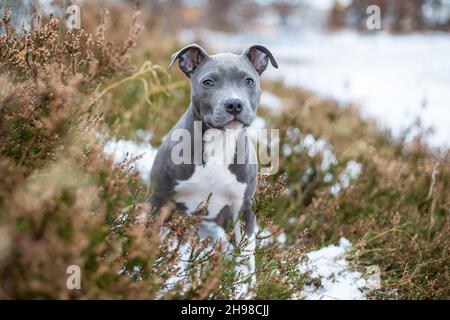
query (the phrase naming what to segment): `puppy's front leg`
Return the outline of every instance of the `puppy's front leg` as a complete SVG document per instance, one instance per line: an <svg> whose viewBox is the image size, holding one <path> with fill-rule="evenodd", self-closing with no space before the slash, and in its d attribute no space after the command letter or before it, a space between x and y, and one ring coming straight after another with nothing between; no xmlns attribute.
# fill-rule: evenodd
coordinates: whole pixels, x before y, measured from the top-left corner
<svg viewBox="0 0 450 320"><path fill-rule="evenodd" d="M232 250L231 245L228 241L227 236L225 230L220 225L213 221L207 221L205 220L201 222L199 230L199 235L201 240L210 239L211 241L210 246L211 250L219 241L222 248L225 252Z"/></svg>
<svg viewBox="0 0 450 320"><path fill-rule="evenodd" d="M242 219L235 224L235 233L236 245L240 247L241 250L237 260L236 272L237 272L240 284L237 286L236 293L236 298L251 298L251 294L247 291L256 284L255 263L256 235L256 217L252 210L248 209L244 213Z"/></svg>

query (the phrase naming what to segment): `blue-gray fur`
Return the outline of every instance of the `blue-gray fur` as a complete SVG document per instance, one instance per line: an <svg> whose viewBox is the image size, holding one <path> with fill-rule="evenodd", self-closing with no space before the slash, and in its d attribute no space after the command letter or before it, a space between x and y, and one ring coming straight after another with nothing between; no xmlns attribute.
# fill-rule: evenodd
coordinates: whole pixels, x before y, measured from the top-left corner
<svg viewBox="0 0 450 320"><path fill-rule="evenodd" d="M195 169L194 158L194 121L201 121L203 132L210 128L224 129L228 123L234 120L241 122L245 128L250 126L256 116L256 112L260 99L260 88L259 75L266 69L269 60L273 66L277 67L276 61L268 50L261 46L253 46L240 55L224 53L209 56L204 49L193 43L173 55L170 68L178 58L180 69L191 79L191 102L186 112L168 134L158 151L151 172L152 195L150 199L151 205L157 210L167 202L172 199L177 182L189 179L193 174ZM256 222L252 209L252 198L256 189L256 178L258 169L256 164L235 164L229 164L229 169L236 177L238 181L247 184L241 211L247 233L252 233ZM186 129L191 135L191 164L174 164L171 160L172 148L179 143L170 139L171 133L177 129ZM224 228L233 216L229 207L225 206L215 220L220 225ZM239 114L233 115L224 107L230 101L237 101L242 110ZM208 79L213 81L214 88L206 87L204 83ZM254 81L252 85L245 85L250 82L246 78L250 78ZM248 148L246 148L246 158L248 159Z"/></svg>

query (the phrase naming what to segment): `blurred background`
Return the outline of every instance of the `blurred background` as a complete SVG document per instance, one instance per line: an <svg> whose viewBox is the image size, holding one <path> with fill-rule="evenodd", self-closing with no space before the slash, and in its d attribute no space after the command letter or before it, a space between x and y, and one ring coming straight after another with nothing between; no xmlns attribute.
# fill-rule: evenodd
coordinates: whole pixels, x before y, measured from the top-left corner
<svg viewBox="0 0 450 320"><path fill-rule="evenodd" d="M279 62L280 70L269 69L267 76L271 79L281 81L288 85L300 86L339 101L356 103L361 106L362 115L376 117L382 126L390 128L397 135L407 130L412 134L416 134L417 126L435 131L427 140L435 147L448 146L450 141L450 40L450 0L385 0L328 0L308 1L296 0L278 1L262 0L258 1L218 0L173 1L142 1L143 8L151 14L163 17L165 30L176 33L180 42L185 43L202 40L211 52L228 51L239 52L248 45L261 42L270 48ZM366 12L369 5L377 5L380 9L381 30L369 30L366 23L373 12Z"/></svg>
<svg viewBox="0 0 450 320"><path fill-rule="evenodd" d="M178 38L180 45L200 40L212 53L220 51L238 52L250 44L259 43L267 45L272 51L279 62L280 69L267 72L269 78L293 86L300 86L341 102L359 104L363 116L375 117L381 126L390 129L397 135L408 132L408 137L414 136L419 131L429 130L430 135L426 140L434 147L448 146L450 139L450 89L450 0L319 0L315 1L295 0L121 0L109 0L93 4L98 7L122 3L138 7L164 30L168 36ZM11 5L18 23L21 15L34 6L42 5L45 11L57 13L59 9L51 4L59 1L65 8L72 3L89 4L82 0L74 1L28 0L16 1L2 0L0 3ZM373 13L366 10L371 5L378 5L381 29L369 30L366 23Z"/></svg>

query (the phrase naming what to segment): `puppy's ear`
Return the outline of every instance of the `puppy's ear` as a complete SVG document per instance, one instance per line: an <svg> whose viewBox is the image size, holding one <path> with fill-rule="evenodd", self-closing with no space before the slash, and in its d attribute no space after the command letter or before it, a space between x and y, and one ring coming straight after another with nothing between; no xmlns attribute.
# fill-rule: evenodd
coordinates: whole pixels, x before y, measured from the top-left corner
<svg viewBox="0 0 450 320"><path fill-rule="evenodd" d="M208 54L206 52L203 48L196 44L190 44L179 51L174 53L171 57L171 61L169 66L169 70L177 59L179 60L179 66L182 71L190 78L193 73L204 60L208 58Z"/></svg>
<svg viewBox="0 0 450 320"><path fill-rule="evenodd" d="M246 56L250 61L255 68L259 75L260 75L264 72L268 65L269 59L273 67L278 68L278 65L270 51L265 47L261 45L253 45L245 51L242 55Z"/></svg>

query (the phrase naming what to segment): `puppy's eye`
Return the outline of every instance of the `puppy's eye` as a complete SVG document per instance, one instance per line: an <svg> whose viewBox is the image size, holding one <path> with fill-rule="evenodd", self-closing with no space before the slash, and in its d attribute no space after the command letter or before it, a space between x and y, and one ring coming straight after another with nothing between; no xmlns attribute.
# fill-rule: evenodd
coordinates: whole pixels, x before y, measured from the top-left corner
<svg viewBox="0 0 450 320"><path fill-rule="evenodd" d="M210 88L214 86L214 82L210 79L206 79L208 80L203 81L203 85L208 88Z"/></svg>
<svg viewBox="0 0 450 320"><path fill-rule="evenodd" d="M246 86L252 86L254 84L254 80L251 78L246 78L245 81Z"/></svg>

